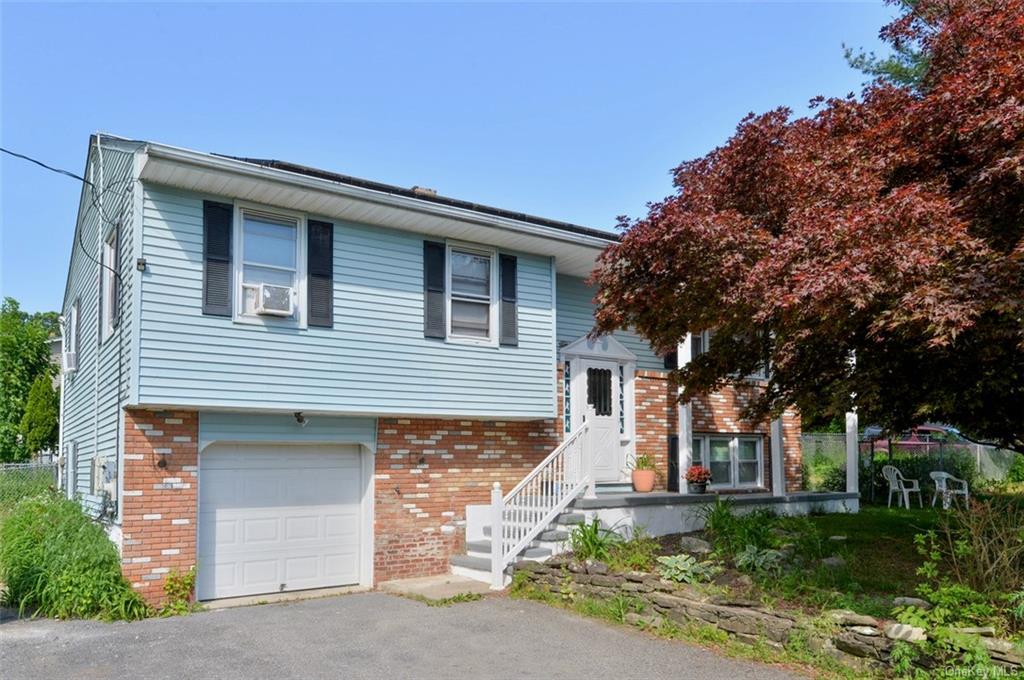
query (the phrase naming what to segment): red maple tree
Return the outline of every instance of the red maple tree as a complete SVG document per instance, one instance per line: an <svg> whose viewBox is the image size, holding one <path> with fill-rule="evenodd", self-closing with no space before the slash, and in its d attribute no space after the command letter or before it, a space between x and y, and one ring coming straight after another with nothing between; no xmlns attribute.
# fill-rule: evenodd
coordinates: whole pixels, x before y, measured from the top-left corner
<svg viewBox="0 0 1024 680"><path fill-rule="evenodd" d="M677 193L651 206L640 220L621 219L623 238L602 255L592 280L598 285L596 333L632 326L659 350L670 351L688 331L716 330L709 351L683 366L675 376L685 387L683 399L708 391L771 360L769 385L748 415L762 417L791 404L818 415L836 415L856 405L862 420L897 430L928 420L949 422L971 435L1024 450L1024 0L918 0L880 33L895 49L916 44L926 64L921 82L905 87L877 78L857 97L814 100L812 116L796 118L785 108L746 117L725 145L673 170Z"/></svg>

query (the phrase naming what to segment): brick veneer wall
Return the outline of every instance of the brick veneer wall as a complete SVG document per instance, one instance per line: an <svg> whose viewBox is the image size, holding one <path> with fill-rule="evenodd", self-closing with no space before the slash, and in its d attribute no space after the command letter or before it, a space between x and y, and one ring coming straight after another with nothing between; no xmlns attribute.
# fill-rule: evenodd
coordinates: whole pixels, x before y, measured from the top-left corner
<svg viewBox="0 0 1024 680"><path fill-rule="evenodd" d="M800 412L793 408L784 410L782 417L783 432L784 470L786 483L785 488L787 492L797 492L803 490L803 467L801 437L802 431Z"/></svg>
<svg viewBox="0 0 1024 680"><path fill-rule="evenodd" d="M134 587L150 604L157 604L163 598L163 585L167 573L186 571L196 563L196 531L198 487L198 414L194 412L127 410L125 416L124 492L122 500L122 570ZM157 466L162 457L168 462L164 469Z"/></svg>
<svg viewBox="0 0 1024 680"><path fill-rule="evenodd" d="M678 432L678 410L676 404L677 389L668 378L669 374L663 371L640 370L635 373L634 386L635 410L635 455L648 455L653 459L658 473L656 484L656 489L664 490L667 486L668 470L668 438Z"/></svg>
<svg viewBox="0 0 1024 680"><path fill-rule="evenodd" d="M463 549L464 533L458 529L468 504L489 504L492 484L497 480L505 493L517 483L559 443L561 431L560 423L552 420L507 422L497 421L381 418L378 423L377 450L375 470L375 519L374 573L376 581L447 573L450 555Z"/></svg>

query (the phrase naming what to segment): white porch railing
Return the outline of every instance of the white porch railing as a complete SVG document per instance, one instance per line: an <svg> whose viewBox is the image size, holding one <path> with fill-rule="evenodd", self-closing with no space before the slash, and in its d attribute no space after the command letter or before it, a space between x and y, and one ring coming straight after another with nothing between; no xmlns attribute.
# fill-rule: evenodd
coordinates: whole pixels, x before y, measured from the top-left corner
<svg viewBox="0 0 1024 680"><path fill-rule="evenodd" d="M592 471L592 452L588 419L555 449L506 495L502 496L500 484L495 481L491 495L491 588L500 590L504 585L504 570L573 500L585 492L590 496L594 496L594 481Z"/></svg>

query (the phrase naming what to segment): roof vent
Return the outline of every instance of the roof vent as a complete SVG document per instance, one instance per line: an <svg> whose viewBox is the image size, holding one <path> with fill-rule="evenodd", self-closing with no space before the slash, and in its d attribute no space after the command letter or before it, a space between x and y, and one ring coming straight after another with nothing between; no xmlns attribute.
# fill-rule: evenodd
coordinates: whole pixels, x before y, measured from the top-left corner
<svg viewBox="0 0 1024 680"><path fill-rule="evenodd" d="M418 195L422 196L437 197L437 190L432 188L417 186L412 186L412 192Z"/></svg>

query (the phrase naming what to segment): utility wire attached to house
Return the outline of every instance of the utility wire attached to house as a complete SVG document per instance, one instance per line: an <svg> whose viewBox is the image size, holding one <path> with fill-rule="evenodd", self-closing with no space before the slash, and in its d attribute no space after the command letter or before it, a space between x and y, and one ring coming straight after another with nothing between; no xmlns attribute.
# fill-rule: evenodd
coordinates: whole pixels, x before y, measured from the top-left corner
<svg viewBox="0 0 1024 680"><path fill-rule="evenodd" d="M81 182L90 187L90 203L98 213L101 221L112 223L113 221L108 218L97 205L96 185L86 178L69 171L49 165L37 159L24 154L15 152L4 147L0 147L0 151L9 155L32 163L52 172L63 175ZM120 281L122 276L116 269L104 264L88 252L81 240L81 234L74 242L78 245L80 250L87 259L102 268L110 271ZM103 192L109 191L111 187L107 187Z"/></svg>

